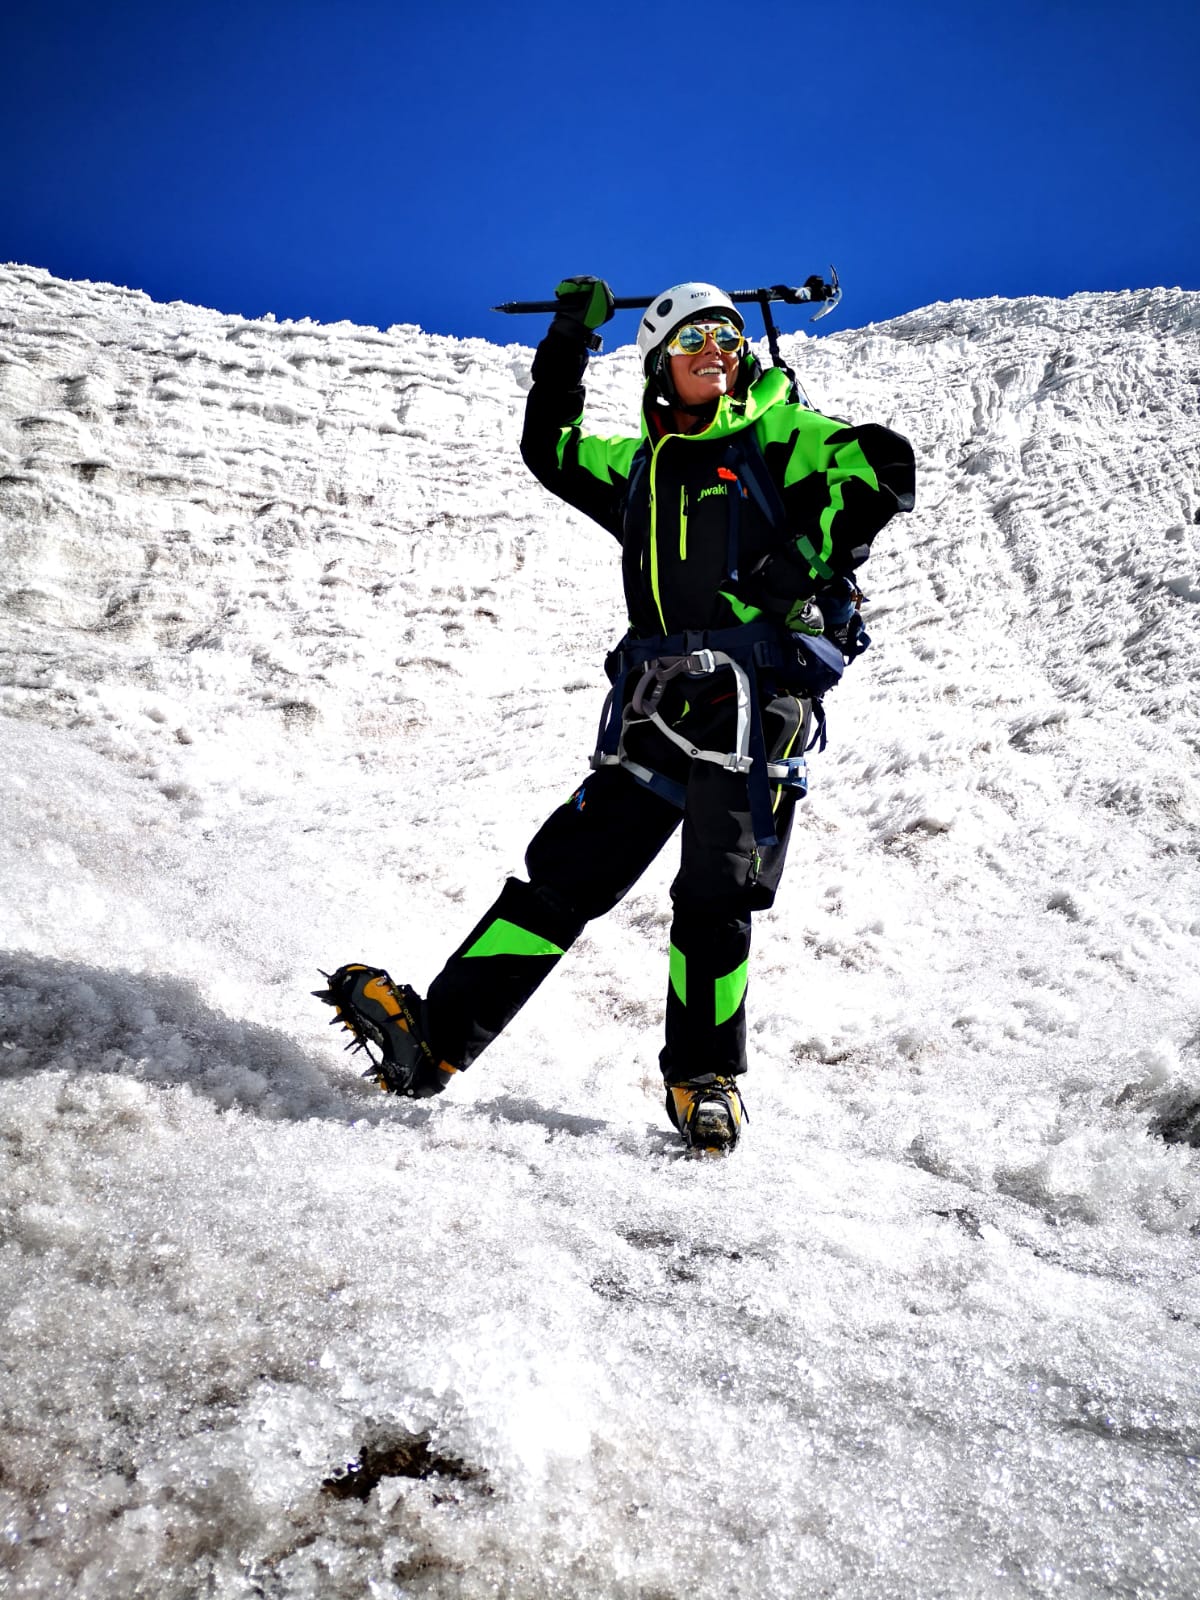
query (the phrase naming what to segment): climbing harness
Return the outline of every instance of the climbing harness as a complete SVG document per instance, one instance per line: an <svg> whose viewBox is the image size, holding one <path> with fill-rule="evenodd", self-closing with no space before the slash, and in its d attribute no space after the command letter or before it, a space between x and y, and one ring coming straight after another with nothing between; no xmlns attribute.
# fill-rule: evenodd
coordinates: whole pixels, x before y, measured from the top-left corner
<svg viewBox="0 0 1200 1600"><path fill-rule="evenodd" d="M807 752L825 744L825 719L821 696L840 679L844 663L840 650L826 639L789 633L778 623L762 620L724 629L692 631L646 639L626 635L604 664L612 686L604 704L592 766L623 765L641 784L682 807L685 787L637 761L626 748L626 736L635 726L650 725L693 760L701 760L747 778L751 820L759 847L777 844L771 786L778 786L801 798L807 793ZM728 752L702 749L670 725L658 710L667 685L681 678L704 679L728 669L734 678L737 716L734 748ZM768 760L761 711L760 673L767 673L780 687L794 694L802 710L797 755Z"/></svg>

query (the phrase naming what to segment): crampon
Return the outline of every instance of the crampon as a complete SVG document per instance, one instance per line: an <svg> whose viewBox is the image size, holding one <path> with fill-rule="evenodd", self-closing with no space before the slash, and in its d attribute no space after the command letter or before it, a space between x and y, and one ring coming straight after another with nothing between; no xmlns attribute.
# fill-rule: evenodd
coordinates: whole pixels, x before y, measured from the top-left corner
<svg viewBox="0 0 1200 1600"><path fill-rule="evenodd" d="M666 1100L668 1113L690 1152L709 1154L725 1153L733 1149L738 1140L742 1123L748 1118L735 1078L707 1074L688 1083L668 1086Z"/></svg>
<svg viewBox="0 0 1200 1600"><path fill-rule="evenodd" d="M321 973L329 987L312 993L336 1010L331 1025L341 1026L353 1036L346 1049L364 1052L371 1064L362 1076L375 1081L383 1091L409 1098L424 1098L442 1092L458 1069L434 1056L421 1028L422 1001L409 986L397 986L385 970L354 963L340 967L332 974Z"/></svg>

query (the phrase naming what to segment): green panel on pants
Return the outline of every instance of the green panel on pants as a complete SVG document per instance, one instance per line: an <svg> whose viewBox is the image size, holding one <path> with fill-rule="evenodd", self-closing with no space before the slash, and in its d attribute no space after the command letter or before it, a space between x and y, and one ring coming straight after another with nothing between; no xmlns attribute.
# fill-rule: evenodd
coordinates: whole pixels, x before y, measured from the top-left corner
<svg viewBox="0 0 1200 1600"><path fill-rule="evenodd" d="M564 954L562 947L503 918L496 918L463 955L463 959L496 956L560 956Z"/></svg>
<svg viewBox="0 0 1200 1600"><path fill-rule="evenodd" d="M736 1015L743 1001L748 981L748 959L727 976L714 980L713 1026L718 1027ZM688 1005L687 980L687 958L672 942L669 954L671 987L681 1005Z"/></svg>

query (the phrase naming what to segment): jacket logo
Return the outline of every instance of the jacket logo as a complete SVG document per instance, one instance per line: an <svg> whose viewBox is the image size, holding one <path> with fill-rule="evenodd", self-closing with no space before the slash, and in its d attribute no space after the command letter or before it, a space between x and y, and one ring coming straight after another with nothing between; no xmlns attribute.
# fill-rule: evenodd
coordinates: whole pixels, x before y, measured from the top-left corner
<svg viewBox="0 0 1200 1600"><path fill-rule="evenodd" d="M705 488L700 491L697 497L698 501L713 495L721 495L725 493L725 488L724 484L717 484Z"/></svg>

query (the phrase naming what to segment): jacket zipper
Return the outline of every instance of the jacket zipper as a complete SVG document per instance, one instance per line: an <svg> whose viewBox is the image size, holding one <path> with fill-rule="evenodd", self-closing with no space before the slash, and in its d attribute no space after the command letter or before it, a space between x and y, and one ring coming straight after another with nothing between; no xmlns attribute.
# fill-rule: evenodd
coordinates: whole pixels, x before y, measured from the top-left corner
<svg viewBox="0 0 1200 1600"><path fill-rule="evenodd" d="M668 631L660 599L657 524L656 472L659 452L669 436L664 436L652 449L649 473L650 545L651 567L651 590L664 636Z"/></svg>

